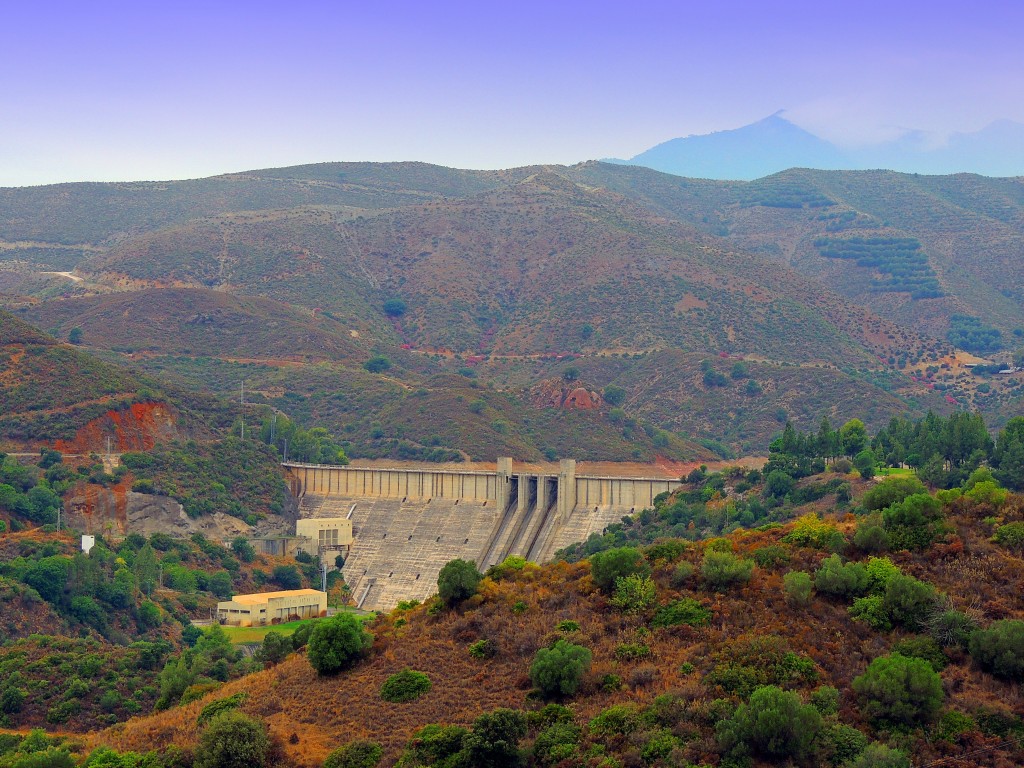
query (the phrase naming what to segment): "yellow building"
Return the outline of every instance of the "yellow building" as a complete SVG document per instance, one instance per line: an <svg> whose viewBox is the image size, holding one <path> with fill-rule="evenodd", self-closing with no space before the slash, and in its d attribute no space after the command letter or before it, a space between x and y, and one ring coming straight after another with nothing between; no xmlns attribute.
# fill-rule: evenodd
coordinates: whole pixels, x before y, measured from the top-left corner
<svg viewBox="0 0 1024 768"><path fill-rule="evenodd" d="M325 616L327 608L327 593L311 589L294 590L240 595L235 595L232 600L219 602L217 608L218 621L222 624L242 626L257 626L283 622L296 619L304 619Z"/></svg>
<svg viewBox="0 0 1024 768"><path fill-rule="evenodd" d="M323 552L336 551L347 555L353 542L353 530L352 521L347 518L304 518L296 521L296 535L305 540L298 546L313 555L317 555Z"/></svg>

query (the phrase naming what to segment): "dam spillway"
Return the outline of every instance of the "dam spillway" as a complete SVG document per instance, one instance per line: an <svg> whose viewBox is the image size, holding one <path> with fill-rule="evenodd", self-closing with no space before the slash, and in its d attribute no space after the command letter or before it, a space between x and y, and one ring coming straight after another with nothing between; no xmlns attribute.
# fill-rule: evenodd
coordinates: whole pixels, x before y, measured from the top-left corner
<svg viewBox="0 0 1024 768"><path fill-rule="evenodd" d="M511 458L499 458L495 464L433 466L410 462L372 463L331 466L285 463L289 488L299 503L300 517L352 519L354 541L342 572L357 604L364 609L387 610L403 600L422 600L435 592L437 575L443 565L456 557L474 561L481 571L515 554L539 563L551 559L557 550L584 539L631 513L652 506L655 496L679 487L680 482L649 466L638 472L637 465L587 464L568 459L555 464L515 464Z"/></svg>

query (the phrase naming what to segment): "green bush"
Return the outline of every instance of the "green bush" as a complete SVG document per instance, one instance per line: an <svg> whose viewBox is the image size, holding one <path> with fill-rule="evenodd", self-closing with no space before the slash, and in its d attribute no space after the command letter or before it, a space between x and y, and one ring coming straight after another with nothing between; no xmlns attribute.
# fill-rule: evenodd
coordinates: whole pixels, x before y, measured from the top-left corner
<svg viewBox="0 0 1024 768"><path fill-rule="evenodd" d="M582 683L584 676L590 667L592 655L589 649L560 639L552 647L539 649L530 668L530 677L533 684L541 691L542 695L548 698L571 696L576 693Z"/></svg>
<svg viewBox="0 0 1024 768"><path fill-rule="evenodd" d="M248 696L247 692L240 692L219 700L214 701L204 706L197 718L197 724L201 726L207 723L217 716L225 712L236 709L244 703Z"/></svg>
<svg viewBox="0 0 1024 768"><path fill-rule="evenodd" d="M375 355L363 364L364 369L371 373L381 373L391 368L392 366L391 362L387 357L379 355Z"/></svg>
<svg viewBox="0 0 1024 768"><path fill-rule="evenodd" d="M861 499L861 504L869 511L881 510L901 502L907 497L917 494L926 494L927 490L921 480L913 475L898 475L890 477L868 490Z"/></svg>
<svg viewBox="0 0 1024 768"><path fill-rule="evenodd" d="M787 601L795 605L804 605L808 604L811 598L813 589L813 584L809 574L801 571L795 571L786 574L783 579L784 587L786 594Z"/></svg>
<svg viewBox="0 0 1024 768"><path fill-rule="evenodd" d="M309 638L307 657L315 670L321 675L335 674L350 667L368 652L373 643L373 635L365 630L361 620L349 613L341 613L331 618L318 620Z"/></svg>
<svg viewBox="0 0 1024 768"><path fill-rule="evenodd" d="M944 697L941 679L929 663L922 659L905 657L897 654L877 658L869 665L865 673L853 680L853 688L859 699L864 716L879 723L912 726L933 721L941 708Z"/></svg>
<svg viewBox="0 0 1024 768"><path fill-rule="evenodd" d="M810 695L810 703L822 716L829 716L837 714L839 710L840 694L839 690L832 686L825 685L818 688Z"/></svg>
<svg viewBox="0 0 1024 768"><path fill-rule="evenodd" d="M457 768L460 764L460 759L465 737L469 731L459 726L443 726L435 724L429 724L415 733L408 744L398 765L405 766L432 766L436 768Z"/></svg>
<svg viewBox="0 0 1024 768"><path fill-rule="evenodd" d="M876 630L886 632L892 630L892 622L883 603L883 597L879 595L871 595L855 600L849 610L852 617L856 620L863 621Z"/></svg>
<svg viewBox="0 0 1024 768"><path fill-rule="evenodd" d="M267 765L270 742L264 723L236 711L227 711L213 717L200 736L194 764L195 768L262 768Z"/></svg>
<svg viewBox="0 0 1024 768"><path fill-rule="evenodd" d="M673 587L679 588L685 585L691 578L695 569L694 565L687 561L681 561L676 566L672 574L670 581Z"/></svg>
<svg viewBox="0 0 1024 768"><path fill-rule="evenodd" d="M847 764L846 768L911 768L911 763L908 757L902 752L878 743L872 743L867 746L857 757Z"/></svg>
<svg viewBox="0 0 1024 768"><path fill-rule="evenodd" d="M911 631L919 631L935 609L937 597L933 587L910 576L900 573L889 578L883 597L883 606L892 623Z"/></svg>
<svg viewBox="0 0 1024 768"><path fill-rule="evenodd" d="M975 631L970 637L968 646L971 657L985 670L998 677L1016 681L1024 681L1024 621L1016 620L1001 620L992 623L988 629Z"/></svg>
<svg viewBox="0 0 1024 768"><path fill-rule="evenodd" d="M712 617L712 612L699 602L691 598L684 598L672 602L658 609L651 622L652 627L666 627L680 625L685 625L697 627L709 625Z"/></svg>
<svg viewBox="0 0 1024 768"><path fill-rule="evenodd" d="M865 567L858 563L844 563L839 555L834 554L824 560L815 575L814 583L817 592L842 598L856 597L866 593L869 586L869 578Z"/></svg>
<svg viewBox="0 0 1024 768"><path fill-rule="evenodd" d="M615 594L611 599L611 603L624 612L636 614L644 612L655 603L657 595L655 583L651 578L638 574L632 574L616 580Z"/></svg>
<svg viewBox="0 0 1024 768"><path fill-rule="evenodd" d="M469 655L476 659L486 659L494 657L497 652L496 644L490 639L483 638L471 643L468 648Z"/></svg>
<svg viewBox="0 0 1024 768"><path fill-rule="evenodd" d="M532 753L535 763L541 766L552 766L573 756L576 751L581 738L581 728L570 722L558 722L546 728L539 733L532 747Z"/></svg>
<svg viewBox="0 0 1024 768"><path fill-rule="evenodd" d="M997 543L1008 548L1016 550L1024 549L1024 522L1014 522L997 527L993 540Z"/></svg>
<svg viewBox="0 0 1024 768"><path fill-rule="evenodd" d="M635 704L618 704L607 708L592 719L587 726L591 735L597 738L608 738L619 734L627 735L636 731L642 726L642 719Z"/></svg>
<svg viewBox="0 0 1024 768"><path fill-rule="evenodd" d="M631 575L650 576L650 568L639 549L631 547L623 547L608 550L594 554L590 559L591 573L594 583L603 591L608 594L612 593L616 585L617 580Z"/></svg>
<svg viewBox="0 0 1024 768"><path fill-rule="evenodd" d="M976 622L969 616L959 611L950 609L932 615L928 622L928 633L941 647L957 647L966 648L971 634L978 628Z"/></svg>
<svg viewBox="0 0 1024 768"><path fill-rule="evenodd" d="M482 578L474 562L460 559L454 559L443 566L439 573L437 581L439 595L446 605L452 606L467 599L475 594Z"/></svg>
<svg viewBox="0 0 1024 768"><path fill-rule="evenodd" d="M474 720L472 729L463 739L464 764L482 768L515 768L521 764L521 756L519 752L519 742L526 735L527 727L526 717L520 712L508 709L498 709L493 712L481 715Z"/></svg>
<svg viewBox="0 0 1024 768"><path fill-rule="evenodd" d="M324 768L374 768L383 757L383 748L377 743L366 741L354 741L331 752L324 763Z"/></svg>
<svg viewBox="0 0 1024 768"><path fill-rule="evenodd" d="M754 562L761 568L773 569L788 564L791 559L790 554L787 548L779 545L770 545L757 549L753 554Z"/></svg>
<svg viewBox="0 0 1024 768"><path fill-rule="evenodd" d="M907 657L924 659L929 662L936 672L940 672L948 663L948 659L940 646L933 638L926 636L917 636L904 639L893 646L893 652Z"/></svg>
<svg viewBox="0 0 1024 768"><path fill-rule="evenodd" d="M748 582L752 575L754 563L750 560L740 558L729 552L720 552L710 551L705 553L701 568L702 575L706 583L713 589L722 591L733 585Z"/></svg>
<svg viewBox="0 0 1024 768"><path fill-rule="evenodd" d="M424 673L409 669L405 669L387 678L380 690L380 697L385 701L396 703L412 701L429 692L432 686L430 678Z"/></svg>
<svg viewBox="0 0 1024 768"><path fill-rule="evenodd" d="M860 755L865 749L869 742L868 737L856 728L846 725L832 722L823 727L820 737L820 748L819 757L832 766L845 766Z"/></svg>
<svg viewBox="0 0 1024 768"><path fill-rule="evenodd" d="M260 659L267 665L275 665L284 660L293 649L292 646L291 638L278 631L270 631L265 636L259 652Z"/></svg>
<svg viewBox="0 0 1024 768"><path fill-rule="evenodd" d="M651 653L651 649L648 645L641 643L622 643L617 646L614 652L615 658L621 661L629 662L638 661L650 657Z"/></svg>
<svg viewBox="0 0 1024 768"><path fill-rule="evenodd" d="M774 686L765 686L757 689L752 693L748 702L740 705L733 716L719 724L717 730L719 742L725 752L738 757L743 757L750 754L773 760L794 758L800 760L810 755L816 737L822 726L821 716L813 706L805 705L796 693L784 691Z"/></svg>

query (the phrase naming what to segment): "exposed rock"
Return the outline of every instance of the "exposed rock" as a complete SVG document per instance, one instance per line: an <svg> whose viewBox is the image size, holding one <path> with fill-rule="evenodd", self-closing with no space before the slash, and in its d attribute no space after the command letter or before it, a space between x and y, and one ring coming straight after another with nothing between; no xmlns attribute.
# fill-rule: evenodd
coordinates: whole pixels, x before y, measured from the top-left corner
<svg viewBox="0 0 1024 768"><path fill-rule="evenodd" d="M549 379L539 383L530 392L530 399L534 406L541 408L560 408L574 410L591 410L600 408L604 402L600 394L579 384L567 384L560 379Z"/></svg>
<svg viewBox="0 0 1024 768"><path fill-rule="evenodd" d="M153 402L133 403L126 408L107 411L104 415L89 422L78 430L74 439L57 441L55 448L65 453L104 452L107 448L107 437L111 438L111 449L120 452L152 449L158 441L178 438L175 415L165 403Z"/></svg>

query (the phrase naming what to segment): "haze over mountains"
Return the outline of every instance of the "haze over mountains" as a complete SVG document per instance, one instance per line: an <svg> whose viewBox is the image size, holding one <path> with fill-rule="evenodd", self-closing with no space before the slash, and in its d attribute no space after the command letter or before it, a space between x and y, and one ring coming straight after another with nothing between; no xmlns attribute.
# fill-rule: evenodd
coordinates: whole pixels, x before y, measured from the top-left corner
<svg viewBox="0 0 1024 768"><path fill-rule="evenodd" d="M935 174L973 173L996 177L1024 176L1024 125L1001 119L974 133L956 133L941 141L923 131L908 131L892 141L856 148L842 148L790 122L780 112L752 124L735 129L668 140L629 159L609 161L638 165L681 176L714 179L752 180L793 168L836 170L888 169L906 173Z"/></svg>

